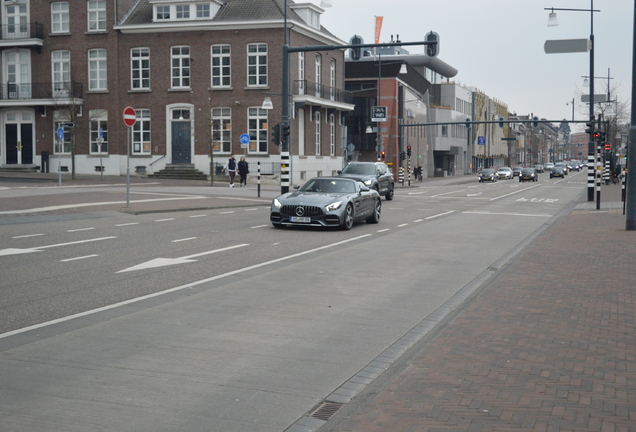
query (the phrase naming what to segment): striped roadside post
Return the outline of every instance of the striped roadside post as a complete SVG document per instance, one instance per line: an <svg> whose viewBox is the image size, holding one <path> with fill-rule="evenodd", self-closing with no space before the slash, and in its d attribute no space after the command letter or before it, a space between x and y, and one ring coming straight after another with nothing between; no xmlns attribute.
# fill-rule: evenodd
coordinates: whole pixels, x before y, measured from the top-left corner
<svg viewBox="0 0 636 432"><path fill-rule="evenodd" d="M596 179L596 209L600 211L601 184L601 171L602 167L601 162L601 158L600 145L598 145L597 150L597 156Z"/></svg>
<svg viewBox="0 0 636 432"><path fill-rule="evenodd" d="M258 161L257 176L257 196L260 197L261 195L261 163L262 162Z"/></svg>
<svg viewBox="0 0 636 432"><path fill-rule="evenodd" d="M284 194L289 191L290 181L290 165L289 161L290 159L290 155L289 151L281 151L281 188Z"/></svg>
<svg viewBox="0 0 636 432"><path fill-rule="evenodd" d="M606 185L609 185L610 181L610 162L609 158L606 158L605 163L603 175L603 179Z"/></svg>
<svg viewBox="0 0 636 432"><path fill-rule="evenodd" d="M588 176L587 174L588 196L588 201L593 201L594 199L595 172L595 154L591 152L588 156L587 170Z"/></svg>
<svg viewBox="0 0 636 432"><path fill-rule="evenodd" d="M399 167L398 176L399 182L400 182L403 187L404 185L404 169L403 167Z"/></svg>

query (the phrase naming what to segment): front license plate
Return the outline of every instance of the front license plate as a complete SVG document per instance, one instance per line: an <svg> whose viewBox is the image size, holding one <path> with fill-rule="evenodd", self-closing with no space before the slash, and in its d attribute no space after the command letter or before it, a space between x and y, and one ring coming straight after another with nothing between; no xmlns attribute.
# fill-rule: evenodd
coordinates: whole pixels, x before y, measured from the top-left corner
<svg viewBox="0 0 636 432"><path fill-rule="evenodd" d="M312 220L311 219L310 217L299 217L293 216L295 217L290 217L291 222L296 223L308 223Z"/></svg>

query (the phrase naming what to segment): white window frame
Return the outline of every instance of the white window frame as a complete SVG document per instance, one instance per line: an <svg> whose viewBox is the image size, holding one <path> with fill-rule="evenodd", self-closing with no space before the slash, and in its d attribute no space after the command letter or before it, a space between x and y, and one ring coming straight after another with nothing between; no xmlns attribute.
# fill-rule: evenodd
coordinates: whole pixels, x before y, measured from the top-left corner
<svg viewBox="0 0 636 432"><path fill-rule="evenodd" d="M131 90L150 90L150 49L147 47L136 47L131 49L130 53L131 63Z"/></svg>
<svg viewBox="0 0 636 432"><path fill-rule="evenodd" d="M101 32L106 31L106 0L87 0L87 32Z"/></svg>
<svg viewBox="0 0 636 432"><path fill-rule="evenodd" d="M196 7L196 18L199 19L207 19L211 18L212 10L211 12L211 7L209 3L204 3L206 4L197 4Z"/></svg>
<svg viewBox="0 0 636 432"><path fill-rule="evenodd" d="M330 64L330 100L334 101L335 99L336 87L336 61L335 59L331 59Z"/></svg>
<svg viewBox="0 0 636 432"><path fill-rule="evenodd" d="M247 50L247 87L267 87L268 83L268 45L265 43L252 43L247 45L246 52Z"/></svg>
<svg viewBox="0 0 636 432"><path fill-rule="evenodd" d="M211 87L216 88L227 88L231 87L231 45L226 44L211 45Z"/></svg>
<svg viewBox="0 0 636 432"><path fill-rule="evenodd" d="M190 4L176 4L175 7L175 19L178 20L189 20L190 18Z"/></svg>
<svg viewBox="0 0 636 432"><path fill-rule="evenodd" d="M230 107L214 107L211 109L212 129L212 139L213 153L224 154L231 154L232 134L231 120L232 112Z"/></svg>
<svg viewBox="0 0 636 432"><path fill-rule="evenodd" d="M93 109L89 111L89 132L90 154L93 155L100 155L100 149L98 144L99 134L99 129L102 128L103 132L103 139L101 147L101 154L108 154L108 111L103 109Z"/></svg>
<svg viewBox="0 0 636 432"><path fill-rule="evenodd" d="M55 34L62 33L70 33L70 16L69 1L60 1L51 3L51 32Z"/></svg>
<svg viewBox="0 0 636 432"><path fill-rule="evenodd" d="M336 146L336 128L335 115L330 113L329 117L330 137L329 136L330 144L330 156L335 156Z"/></svg>
<svg viewBox="0 0 636 432"><path fill-rule="evenodd" d="M314 114L315 130L315 153L318 157L321 153L321 112L317 110Z"/></svg>
<svg viewBox="0 0 636 432"><path fill-rule="evenodd" d="M152 153L151 128L151 111L148 109L136 109L136 121L132 128L132 146L131 150L133 155L149 155Z"/></svg>
<svg viewBox="0 0 636 432"><path fill-rule="evenodd" d="M248 134L250 135L249 152L251 154L267 154L268 150L268 144L269 140L268 133L268 110L263 109L259 106L257 107L248 107Z"/></svg>
<svg viewBox="0 0 636 432"><path fill-rule="evenodd" d="M105 91L108 89L107 76L107 49L97 48L88 50L88 73L89 91Z"/></svg>
<svg viewBox="0 0 636 432"><path fill-rule="evenodd" d="M172 13L171 12L171 6L169 5L156 5L154 8L154 12L153 16L155 17L155 21L167 21L171 20Z"/></svg>
<svg viewBox="0 0 636 432"><path fill-rule="evenodd" d="M170 68L171 84L171 88L176 89L191 89L191 81L190 46L179 45L170 47L170 55L171 63ZM179 50L179 52L175 54L175 50ZM178 65L175 65L175 61L177 61ZM187 50L187 54L183 53Z"/></svg>
<svg viewBox="0 0 636 432"><path fill-rule="evenodd" d="M51 65L53 98L68 98L71 92L71 52L68 50L56 50L51 52Z"/></svg>
<svg viewBox="0 0 636 432"><path fill-rule="evenodd" d="M298 75L299 83L298 87L299 95L305 95L305 52L298 52Z"/></svg>
<svg viewBox="0 0 636 432"><path fill-rule="evenodd" d="M321 86L322 64L322 57L320 54L316 54L315 61L315 83L316 81L315 95L318 97L322 96L321 95Z"/></svg>

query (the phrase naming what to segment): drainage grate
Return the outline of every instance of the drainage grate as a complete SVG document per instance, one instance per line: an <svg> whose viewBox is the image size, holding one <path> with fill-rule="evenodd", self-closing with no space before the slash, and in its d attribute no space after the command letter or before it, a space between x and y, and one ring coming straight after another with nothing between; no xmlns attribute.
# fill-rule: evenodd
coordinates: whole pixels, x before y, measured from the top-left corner
<svg viewBox="0 0 636 432"><path fill-rule="evenodd" d="M318 419L327 421L334 415L338 412L338 410L344 405L343 403L327 402L323 402L319 407L310 414L310 417Z"/></svg>

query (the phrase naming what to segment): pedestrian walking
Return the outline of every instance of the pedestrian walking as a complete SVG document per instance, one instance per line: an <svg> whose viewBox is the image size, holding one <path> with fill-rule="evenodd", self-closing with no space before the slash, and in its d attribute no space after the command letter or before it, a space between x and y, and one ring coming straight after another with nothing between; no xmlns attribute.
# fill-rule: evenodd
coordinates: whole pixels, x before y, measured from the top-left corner
<svg viewBox="0 0 636 432"><path fill-rule="evenodd" d="M229 179L229 187L234 187L234 178L236 173L237 167L237 163L235 158L233 154L232 154L226 163L224 167L224 171L228 173Z"/></svg>
<svg viewBox="0 0 636 432"><path fill-rule="evenodd" d="M244 156L241 156L240 160L238 163L238 172L240 176L240 187L247 186L247 176L249 173L249 168Z"/></svg>

